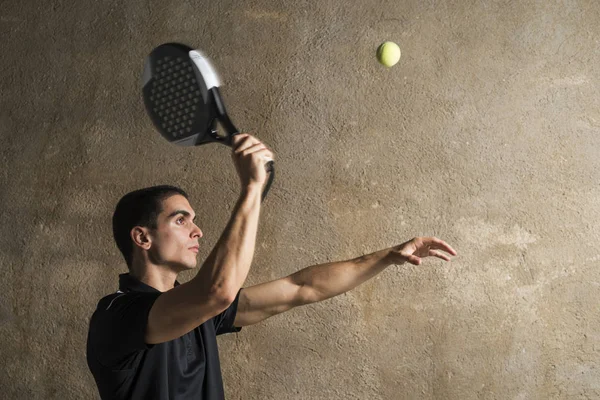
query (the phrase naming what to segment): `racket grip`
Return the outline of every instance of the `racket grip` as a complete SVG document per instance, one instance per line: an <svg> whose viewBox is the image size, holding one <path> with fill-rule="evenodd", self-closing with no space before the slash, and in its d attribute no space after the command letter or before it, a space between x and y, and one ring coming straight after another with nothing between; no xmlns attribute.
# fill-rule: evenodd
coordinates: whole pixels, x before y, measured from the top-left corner
<svg viewBox="0 0 600 400"><path fill-rule="evenodd" d="M275 175L274 162L270 161L265 164L265 168L269 176L261 197L261 202L264 201L264 200L266 196L269 191L274 179Z"/></svg>

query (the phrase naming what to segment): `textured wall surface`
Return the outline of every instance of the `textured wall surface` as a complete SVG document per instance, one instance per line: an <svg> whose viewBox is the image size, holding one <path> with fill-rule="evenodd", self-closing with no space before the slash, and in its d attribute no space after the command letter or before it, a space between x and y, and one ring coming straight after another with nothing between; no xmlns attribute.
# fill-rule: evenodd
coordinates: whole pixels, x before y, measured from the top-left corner
<svg viewBox="0 0 600 400"><path fill-rule="evenodd" d="M127 269L112 239L110 219L118 198L131 190L157 184L176 184L188 191L204 232L199 257L205 259L225 226L240 189L228 149L220 144L190 149L173 146L158 136L144 110L140 88L143 60L153 47L166 41L180 41L205 50L220 70L229 111L236 124L268 143L277 156L278 176L263 208L255 261L245 286L281 277L312 264L351 258L421 235L435 235L451 243L460 254L450 263L428 259L422 266L393 266L355 290L326 301L295 309L219 339L226 394L229 399L600 399L600 248L600 95L600 4L595 0L463 1L299 1L295 2L247 1L0 1L0 152L3 169L0 175L0 346L2 398L10 399L98 399L85 359L87 324L99 297L117 290L117 275ZM389 70L375 62L375 48L386 39L398 42L403 52L400 64ZM190 280L193 270L179 280Z"/></svg>

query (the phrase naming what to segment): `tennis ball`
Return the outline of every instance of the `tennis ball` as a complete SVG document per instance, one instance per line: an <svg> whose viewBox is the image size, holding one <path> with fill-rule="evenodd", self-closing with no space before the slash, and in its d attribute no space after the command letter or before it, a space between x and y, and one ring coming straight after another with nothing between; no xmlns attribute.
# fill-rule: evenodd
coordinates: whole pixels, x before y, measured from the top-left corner
<svg viewBox="0 0 600 400"><path fill-rule="evenodd" d="M401 56L401 52L399 47L395 42L386 41L380 45L377 51L377 55L378 61L386 67L390 67L396 64L399 60Z"/></svg>

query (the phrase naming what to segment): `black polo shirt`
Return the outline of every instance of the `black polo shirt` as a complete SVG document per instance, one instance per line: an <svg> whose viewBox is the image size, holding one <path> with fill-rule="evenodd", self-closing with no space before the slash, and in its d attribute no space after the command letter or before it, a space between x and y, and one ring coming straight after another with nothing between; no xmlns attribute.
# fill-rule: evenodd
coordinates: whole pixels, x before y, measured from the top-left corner
<svg viewBox="0 0 600 400"><path fill-rule="evenodd" d="M90 321L87 343L87 362L96 382L102 399L179 400L189 399L200 400L224 400L224 394L216 336L225 333L238 332L242 329L233 326L240 292L227 310L202 324L190 332L174 340L154 345L144 343L148 315L153 303L163 293L141 282L128 274L120 274L119 279L119 291L101 299ZM180 284L176 280L175 287Z"/></svg>

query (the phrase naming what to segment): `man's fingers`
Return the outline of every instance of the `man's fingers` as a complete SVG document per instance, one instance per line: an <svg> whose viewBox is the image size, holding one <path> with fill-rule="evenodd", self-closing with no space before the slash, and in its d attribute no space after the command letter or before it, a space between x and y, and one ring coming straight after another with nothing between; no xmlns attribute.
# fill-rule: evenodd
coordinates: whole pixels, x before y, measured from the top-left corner
<svg viewBox="0 0 600 400"><path fill-rule="evenodd" d="M257 143L261 143L257 139L248 134L238 134L233 137L233 144L234 152L239 153L256 144Z"/></svg>
<svg viewBox="0 0 600 400"><path fill-rule="evenodd" d="M241 134L234 135L232 139L232 144L233 142L235 148L237 146L244 140L249 136L249 134L243 133L239 133Z"/></svg>
<svg viewBox="0 0 600 400"><path fill-rule="evenodd" d="M422 260L418 257L413 255L409 255L407 258L410 263L416 265L420 265L421 261Z"/></svg>
<svg viewBox="0 0 600 400"><path fill-rule="evenodd" d="M425 244L429 245L432 248L444 250L452 255L456 256L458 254L457 253L449 244L442 240L435 237L429 237L424 239Z"/></svg>
<svg viewBox="0 0 600 400"><path fill-rule="evenodd" d="M263 143L259 142L251 145L242 150L238 151L238 153L245 156L259 151L265 149L267 149L265 145Z"/></svg>
<svg viewBox="0 0 600 400"><path fill-rule="evenodd" d="M239 157L240 156L247 156L254 153L260 153L266 159L273 162L274 158L272 151L263 143L255 139L253 140L248 140L240 144L238 148L234 150L234 154Z"/></svg>
<svg viewBox="0 0 600 400"><path fill-rule="evenodd" d="M442 259L446 261L450 261L450 258L446 255L438 251L434 250L430 250L429 253L430 256L434 256Z"/></svg>

